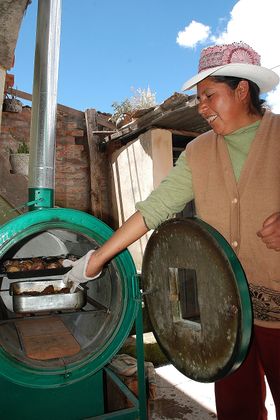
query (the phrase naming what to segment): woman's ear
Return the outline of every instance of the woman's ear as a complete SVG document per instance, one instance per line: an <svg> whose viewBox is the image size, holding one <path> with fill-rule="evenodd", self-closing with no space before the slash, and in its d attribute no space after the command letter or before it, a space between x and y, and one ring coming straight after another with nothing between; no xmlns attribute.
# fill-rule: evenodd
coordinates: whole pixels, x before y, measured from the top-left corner
<svg viewBox="0 0 280 420"><path fill-rule="evenodd" d="M246 99L249 92L249 84L247 80L241 80L238 85L236 89L239 99L242 100Z"/></svg>

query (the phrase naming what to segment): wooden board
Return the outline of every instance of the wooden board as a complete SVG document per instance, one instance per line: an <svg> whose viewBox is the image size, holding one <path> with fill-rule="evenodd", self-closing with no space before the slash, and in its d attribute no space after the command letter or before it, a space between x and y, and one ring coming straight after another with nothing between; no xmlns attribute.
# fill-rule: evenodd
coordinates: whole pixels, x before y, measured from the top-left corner
<svg viewBox="0 0 280 420"><path fill-rule="evenodd" d="M86 126L87 130L87 137L89 150L90 166L90 177L91 211L94 216L101 219L106 223L110 218L111 211L108 199L108 187L109 183L108 178L109 168L107 150L101 151L100 145L101 139L100 135L93 134L94 132L99 130L97 115L98 116L96 109L88 109L85 113Z"/></svg>
<svg viewBox="0 0 280 420"><path fill-rule="evenodd" d="M47 360L76 355L80 350L80 345L73 336L61 319L53 316L52 318L23 320L16 321L15 323L21 343L27 357L37 360Z"/></svg>

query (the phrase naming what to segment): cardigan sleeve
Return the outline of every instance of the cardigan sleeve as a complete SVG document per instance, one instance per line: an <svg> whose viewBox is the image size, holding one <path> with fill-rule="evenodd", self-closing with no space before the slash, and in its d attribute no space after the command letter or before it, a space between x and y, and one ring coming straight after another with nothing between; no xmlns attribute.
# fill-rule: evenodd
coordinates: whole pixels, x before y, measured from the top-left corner
<svg viewBox="0 0 280 420"><path fill-rule="evenodd" d="M175 165L167 176L154 191L150 194L146 200L136 203L136 208L142 215L146 224L149 229L154 229L161 223L175 214L183 210L186 204L193 199L192 178L191 169L187 166L185 151L183 151L179 157Z"/></svg>

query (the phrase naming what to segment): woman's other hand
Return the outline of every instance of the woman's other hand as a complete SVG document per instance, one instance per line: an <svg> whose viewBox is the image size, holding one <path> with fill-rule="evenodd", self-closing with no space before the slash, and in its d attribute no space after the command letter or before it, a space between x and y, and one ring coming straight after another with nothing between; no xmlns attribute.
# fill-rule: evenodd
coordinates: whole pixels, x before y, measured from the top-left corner
<svg viewBox="0 0 280 420"><path fill-rule="evenodd" d="M270 216L264 221L262 229L257 232L257 234L262 240L267 247L267 248L272 249L276 251L280 251L280 212L276 212Z"/></svg>

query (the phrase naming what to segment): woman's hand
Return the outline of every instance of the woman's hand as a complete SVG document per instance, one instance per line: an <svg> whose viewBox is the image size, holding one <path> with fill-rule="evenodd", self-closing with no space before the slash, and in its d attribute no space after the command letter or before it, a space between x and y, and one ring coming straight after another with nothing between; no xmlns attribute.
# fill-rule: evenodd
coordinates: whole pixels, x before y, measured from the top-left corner
<svg viewBox="0 0 280 420"><path fill-rule="evenodd" d="M66 273L63 277L63 281L70 289L70 293L74 293L78 285L82 283L85 283L98 277L99 277L102 272L102 268L94 271L93 269L89 276L88 273L88 269L89 261L91 261L94 253L97 251L91 250L85 255L76 261L66 259L62 262L64 267L72 267L71 270Z"/></svg>
<svg viewBox="0 0 280 420"><path fill-rule="evenodd" d="M276 212L270 216L264 221L263 226L261 230L257 232L257 236L259 236L268 249L272 249L276 251L280 251L280 212Z"/></svg>
<svg viewBox="0 0 280 420"><path fill-rule="evenodd" d="M107 259L103 259L102 255L103 255L101 247L101 248L96 249L90 256L87 262L87 264L85 268L85 273L86 277L95 278L97 277L95 276L99 276L103 269L103 267L108 260Z"/></svg>
<svg viewBox="0 0 280 420"><path fill-rule="evenodd" d="M137 211L98 249L89 251L87 254L75 262L68 262L67 265L72 267L72 269L64 275L64 283L72 283L71 291L74 291L77 285L99 277L105 264L131 244L143 236L149 230L146 226L141 214Z"/></svg>

